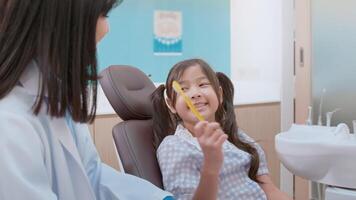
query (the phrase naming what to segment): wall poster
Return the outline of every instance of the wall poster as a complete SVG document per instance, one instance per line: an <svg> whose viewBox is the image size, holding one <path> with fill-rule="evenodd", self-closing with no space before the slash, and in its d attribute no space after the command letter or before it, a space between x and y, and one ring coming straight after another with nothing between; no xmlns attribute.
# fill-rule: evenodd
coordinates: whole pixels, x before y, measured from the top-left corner
<svg viewBox="0 0 356 200"><path fill-rule="evenodd" d="M153 47L154 55L162 56L163 55L182 55L182 13L179 11L169 11L156 10L154 13L154 36Z"/></svg>

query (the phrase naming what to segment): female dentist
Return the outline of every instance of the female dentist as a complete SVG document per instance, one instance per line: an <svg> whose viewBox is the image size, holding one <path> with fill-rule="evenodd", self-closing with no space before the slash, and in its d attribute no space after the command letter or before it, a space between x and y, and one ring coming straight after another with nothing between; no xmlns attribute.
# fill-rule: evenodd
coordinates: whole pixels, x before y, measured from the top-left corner
<svg viewBox="0 0 356 200"><path fill-rule="evenodd" d="M130 175L121 174L101 163L85 123L94 121L96 107L97 77L96 43L103 37L108 30L106 17L111 8L117 4L116 0L0 0L0 200L50 200L54 199L71 200L93 200L97 199L106 200L127 199L131 200L140 199L172 199L169 193L161 190L148 182Z"/></svg>

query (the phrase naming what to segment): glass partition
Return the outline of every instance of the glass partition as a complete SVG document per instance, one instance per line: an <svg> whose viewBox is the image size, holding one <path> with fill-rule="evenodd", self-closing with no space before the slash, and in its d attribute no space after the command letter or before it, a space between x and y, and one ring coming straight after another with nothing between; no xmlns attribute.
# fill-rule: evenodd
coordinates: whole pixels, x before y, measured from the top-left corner
<svg viewBox="0 0 356 200"><path fill-rule="evenodd" d="M356 0L312 0L312 20L312 88L312 96L314 119L314 123L317 124L320 111L321 96L323 96L321 113L323 125L327 124L326 113L334 110L340 107L340 110L334 113L332 117L331 124L333 126L342 122L346 122L352 132L353 127L352 120L356 120L356 11L355 13L356 4Z"/></svg>

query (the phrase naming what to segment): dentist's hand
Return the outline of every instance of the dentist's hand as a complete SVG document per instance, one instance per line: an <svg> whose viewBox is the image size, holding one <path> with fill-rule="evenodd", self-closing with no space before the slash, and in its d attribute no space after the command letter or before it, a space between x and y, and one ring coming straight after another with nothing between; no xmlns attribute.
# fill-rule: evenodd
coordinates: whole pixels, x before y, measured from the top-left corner
<svg viewBox="0 0 356 200"><path fill-rule="evenodd" d="M212 174L218 175L222 166L223 162L223 155L222 146L228 137L223 131L218 123L214 122L200 121L194 127L194 133L202 149L204 156L204 162L202 172Z"/></svg>

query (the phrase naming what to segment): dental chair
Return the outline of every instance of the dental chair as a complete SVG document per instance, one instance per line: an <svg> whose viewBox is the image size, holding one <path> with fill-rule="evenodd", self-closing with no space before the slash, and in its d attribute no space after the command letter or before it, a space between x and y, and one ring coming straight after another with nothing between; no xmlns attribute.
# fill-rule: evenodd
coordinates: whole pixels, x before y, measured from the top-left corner
<svg viewBox="0 0 356 200"><path fill-rule="evenodd" d="M147 180L159 187L163 189L162 177L156 156L156 152L153 144L154 138L152 123L152 117L153 107L151 103L150 96L156 87L150 79L140 70L131 66L118 65L114 66L110 66L100 73L101 78L99 81L108 100L115 111L123 121L114 126L112 130L115 145L123 166L124 172Z"/></svg>

